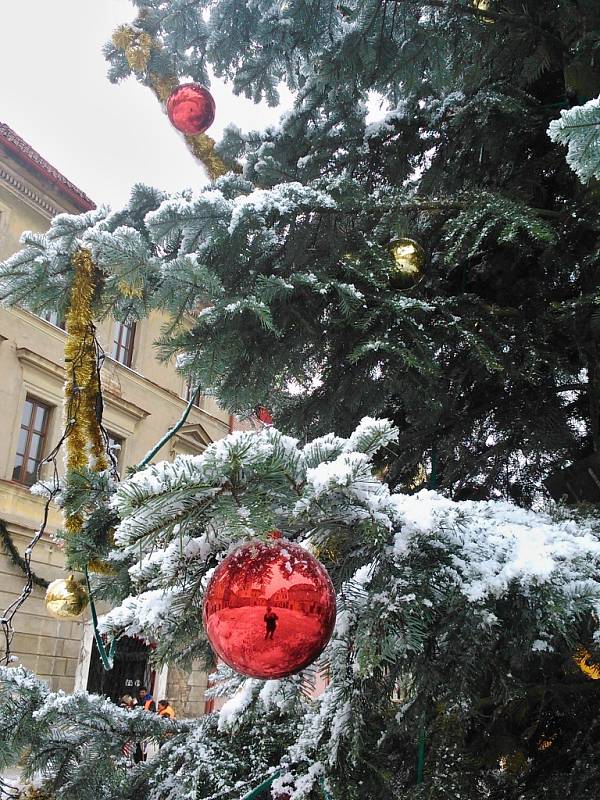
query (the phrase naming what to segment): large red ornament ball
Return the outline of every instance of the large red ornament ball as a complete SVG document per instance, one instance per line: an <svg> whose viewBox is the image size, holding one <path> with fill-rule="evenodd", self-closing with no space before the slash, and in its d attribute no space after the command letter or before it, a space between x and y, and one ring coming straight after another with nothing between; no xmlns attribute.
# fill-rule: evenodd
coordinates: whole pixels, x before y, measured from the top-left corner
<svg viewBox="0 0 600 800"><path fill-rule="evenodd" d="M204 602L203 620L209 641L219 657L238 672L251 677L266 679L282 678L302 670L318 657L330 639L335 620L336 607L335 592L329 576L321 564L302 547L281 539L274 539L267 543L256 542L241 546L226 558L216 569L208 585Z"/></svg>
<svg viewBox="0 0 600 800"><path fill-rule="evenodd" d="M178 130L187 135L194 135L202 133L208 129L214 121L216 107L214 99L208 89L196 83L185 83L173 90L166 102L167 114L173 126Z"/></svg>

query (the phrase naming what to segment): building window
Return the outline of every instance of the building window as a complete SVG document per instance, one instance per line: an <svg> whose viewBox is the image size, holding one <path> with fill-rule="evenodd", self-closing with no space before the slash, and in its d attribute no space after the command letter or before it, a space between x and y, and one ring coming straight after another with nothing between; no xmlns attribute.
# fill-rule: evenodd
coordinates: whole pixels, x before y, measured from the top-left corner
<svg viewBox="0 0 600 800"><path fill-rule="evenodd" d="M132 365L132 361L135 333L136 326L135 322L121 323L119 321L116 325L112 351L111 355L117 361L129 367Z"/></svg>
<svg viewBox="0 0 600 800"><path fill-rule="evenodd" d="M54 311L46 311L39 316L46 321L59 328L65 331L65 320L59 316L58 312Z"/></svg>
<svg viewBox="0 0 600 800"><path fill-rule="evenodd" d="M194 383L188 380L186 384L186 389L185 398L188 403L191 400L193 391L196 389ZM193 405L196 407L200 408L200 399L201 395L199 393Z"/></svg>
<svg viewBox="0 0 600 800"><path fill-rule="evenodd" d="M30 486L36 482L38 469L43 457L50 413L50 407L42 403L33 397L27 396L24 405L12 478L15 481Z"/></svg>
<svg viewBox="0 0 600 800"><path fill-rule="evenodd" d="M122 458L124 439L116 435L109 431L107 431L108 443L108 448L112 453L116 462L117 468L121 469L122 463Z"/></svg>

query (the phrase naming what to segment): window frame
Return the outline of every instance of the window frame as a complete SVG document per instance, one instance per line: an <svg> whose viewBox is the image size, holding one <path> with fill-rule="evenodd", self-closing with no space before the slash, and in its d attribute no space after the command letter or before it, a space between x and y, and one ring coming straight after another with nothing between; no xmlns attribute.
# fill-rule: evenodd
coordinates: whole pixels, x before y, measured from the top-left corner
<svg viewBox="0 0 600 800"><path fill-rule="evenodd" d="M21 413L21 420L18 432L17 443L17 448L15 452L11 477L12 481L24 486L33 486L38 479L39 468L44 459L45 446L50 426L50 420L53 407L35 396L26 394ZM39 452L34 460L31 456L31 443L33 435L40 435ZM34 428L37 407L44 409L43 426L39 431ZM36 462L34 479L30 484L26 479L27 473L27 465L30 459ZM32 403L31 415L26 428L23 424L23 416L26 402ZM18 453L21 430L27 430L27 435L23 454ZM23 459L19 468L15 462L20 455ZM15 478L15 469L19 469L18 476Z"/></svg>
<svg viewBox="0 0 600 800"><path fill-rule="evenodd" d="M59 318L58 312L54 311L47 311L40 314L39 317L43 320L47 322L57 328L61 330L66 331L66 322L64 318ZM54 315L56 316L56 322L55 320L48 318Z"/></svg>
<svg viewBox="0 0 600 800"><path fill-rule="evenodd" d="M194 388L190 380L188 378L185 385L185 399L188 404L191 399L193 388ZM201 407L201 400L203 394L199 393L192 407L200 409Z"/></svg>
<svg viewBox="0 0 600 800"><path fill-rule="evenodd" d="M137 323L133 321L127 323L116 321L116 329L113 338L113 342L111 356L115 361L129 368L132 368L135 343L136 339L136 331ZM123 338L123 332L128 331L124 342ZM121 356L125 353L125 361Z"/></svg>
<svg viewBox="0 0 600 800"><path fill-rule="evenodd" d="M117 469L121 470L123 466L122 462L124 450L125 449L126 437L121 436L106 427L106 434L109 440L107 444L110 446L111 441L119 445L120 449L117 451L113 450L113 454L115 458Z"/></svg>

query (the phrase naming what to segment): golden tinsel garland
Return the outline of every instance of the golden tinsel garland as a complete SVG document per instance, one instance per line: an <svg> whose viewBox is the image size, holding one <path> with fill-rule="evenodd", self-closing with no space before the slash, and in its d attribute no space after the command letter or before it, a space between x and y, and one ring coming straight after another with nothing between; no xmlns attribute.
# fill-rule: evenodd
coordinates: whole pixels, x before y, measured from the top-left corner
<svg viewBox="0 0 600 800"><path fill-rule="evenodd" d="M89 572L97 574L107 575L116 574L116 569L113 565L106 561L99 559L91 559L88 563L87 567Z"/></svg>
<svg viewBox="0 0 600 800"><path fill-rule="evenodd" d="M135 32L129 25L120 25L114 32L112 36L112 42L116 48L125 51L125 49L131 45L135 36Z"/></svg>
<svg viewBox="0 0 600 800"><path fill-rule="evenodd" d="M116 573L116 569L114 565L106 561L99 559L93 559L88 562L87 568L89 572L97 574L107 575ZM114 529L111 528L108 533L107 539L110 547L114 547Z"/></svg>
<svg viewBox="0 0 600 800"><path fill-rule="evenodd" d="M600 667L592 661L592 654L586 649L580 646L572 657L582 673L593 680L600 680Z"/></svg>
<svg viewBox="0 0 600 800"><path fill-rule="evenodd" d="M137 38L134 44L130 45L125 51L126 58L130 67L135 71L142 71L146 69L150 56L153 45L152 37L148 33L142 32Z"/></svg>
<svg viewBox="0 0 600 800"><path fill-rule="evenodd" d="M37 788L31 785L26 785L21 791L19 795L19 800L55 800L55 795L51 794L42 788Z"/></svg>
<svg viewBox="0 0 600 800"><path fill-rule="evenodd" d="M143 288L140 286L135 286L121 279L118 284L118 288L123 296L129 298L135 298L139 299L143 297Z"/></svg>
<svg viewBox="0 0 600 800"><path fill-rule="evenodd" d="M133 70L137 72L143 72L147 67L151 52L155 44L150 34L144 31L137 31L130 26L124 25L118 28L113 34L112 41L116 48L123 51L129 66Z"/></svg>
<svg viewBox="0 0 600 800"><path fill-rule="evenodd" d="M81 470L89 466L91 456L93 469L99 471L107 468L108 463L100 426L96 413L98 399L101 389L97 366L92 309L94 264L89 250L80 249L72 257L71 262L74 273L70 305L66 320L67 336L64 353L67 378L65 385L65 409L70 418L65 420L69 434L66 441L66 466L68 472ZM76 534L80 529L84 519L80 513L67 518L65 525L67 532Z"/></svg>
<svg viewBox="0 0 600 800"><path fill-rule="evenodd" d="M173 76L160 76L150 73L149 77L153 91L158 100L164 105L178 84L176 80Z"/></svg>
<svg viewBox="0 0 600 800"><path fill-rule="evenodd" d="M225 174L228 170L224 163L214 151L215 143L213 139L205 134L203 133L193 136L185 136L186 141L194 156L202 162L206 169L212 182L220 176Z"/></svg>

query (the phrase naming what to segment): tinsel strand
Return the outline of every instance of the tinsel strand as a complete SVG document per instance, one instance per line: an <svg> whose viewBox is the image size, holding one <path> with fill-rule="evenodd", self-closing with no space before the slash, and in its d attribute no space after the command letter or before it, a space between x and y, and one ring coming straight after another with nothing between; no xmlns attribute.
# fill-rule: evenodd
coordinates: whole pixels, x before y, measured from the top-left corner
<svg viewBox="0 0 600 800"><path fill-rule="evenodd" d="M107 469L108 463L97 409L102 396L98 372L94 325L92 311L94 264L89 250L80 249L72 256L73 278L70 304L66 320L67 336L64 353L67 376L64 396L66 414L73 408L77 408L77 413L73 419L65 419L65 426L71 430L66 440L66 463L67 473L79 471L89 467L96 471ZM66 518L65 527L70 534L80 532L84 517L79 513Z"/></svg>

